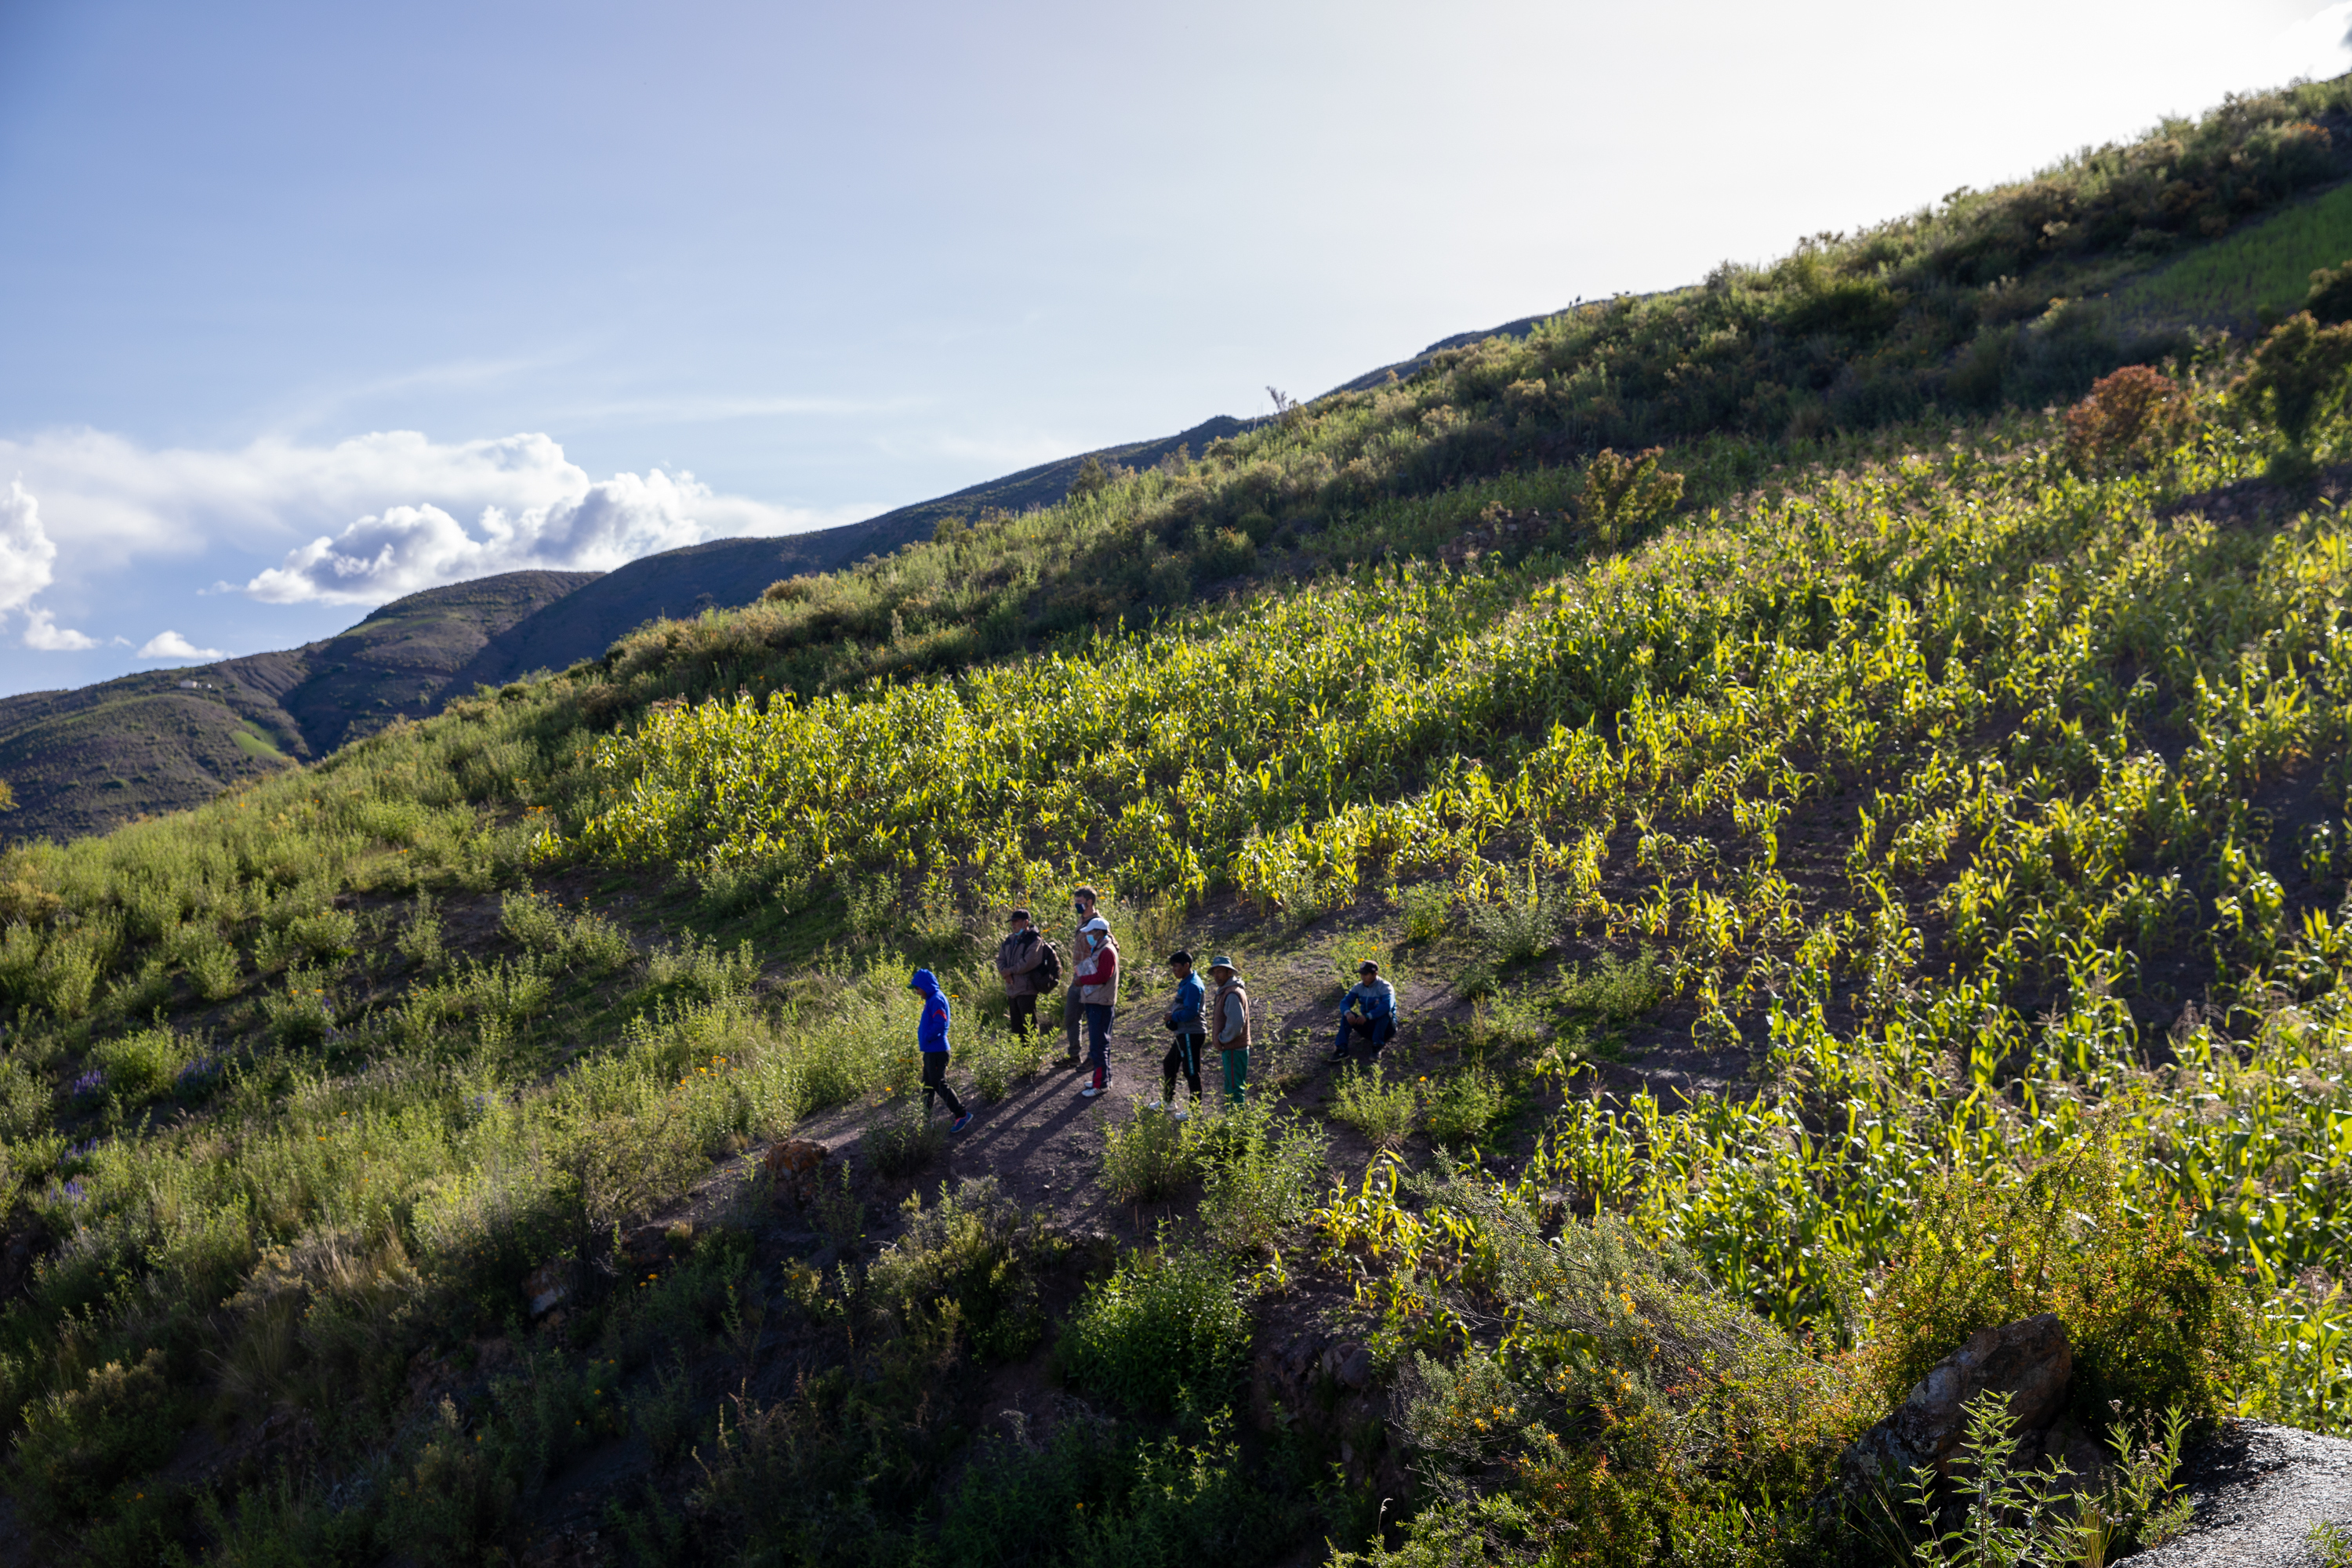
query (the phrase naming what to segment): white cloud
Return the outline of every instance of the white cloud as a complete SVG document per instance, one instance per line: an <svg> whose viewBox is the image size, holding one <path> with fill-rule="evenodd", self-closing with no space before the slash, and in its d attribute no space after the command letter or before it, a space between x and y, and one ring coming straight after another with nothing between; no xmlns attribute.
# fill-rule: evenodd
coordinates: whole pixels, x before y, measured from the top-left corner
<svg viewBox="0 0 2352 1568"><path fill-rule="evenodd" d="M22 637L23 646L36 650L50 652L87 650L100 646L99 641L77 630L56 626L52 612L36 607L27 610L27 624Z"/></svg>
<svg viewBox="0 0 2352 1568"><path fill-rule="evenodd" d="M608 569L646 552L725 536L799 532L866 516L783 507L715 492L688 474L622 474L596 482L549 435L530 433L460 443L436 442L415 431L378 432L328 445L303 445L272 436L236 449L146 448L117 434L72 428L0 442L0 472L14 468L23 478L0 502L0 610L20 605L49 582L52 534L66 544L56 572L87 584L117 573L224 550L255 552L279 563L248 579L242 590L270 602L376 603L428 586L514 568Z"/></svg>
<svg viewBox="0 0 2352 1568"><path fill-rule="evenodd" d="M38 502L19 479L12 479L7 496L0 499L0 613L21 607L51 583L57 549L47 535L40 519Z"/></svg>
<svg viewBox="0 0 2352 1568"><path fill-rule="evenodd" d="M356 521L333 537L322 536L289 553L280 566L259 574L245 585L249 595L275 604L310 601L375 603L445 583L520 569L609 570L641 555L702 542L715 533L703 518L713 510L741 516L742 503L726 503L688 475L675 479L657 470L644 479L629 473L585 488L582 494L512 514L499 506L487 507L470 530L437 505L399 506Z"/></svg>
<svg viewBox="0 0 2352 1568"><path fill-rule="evenodd" d="M176 630L165 629L151 638L138 649L135 657L142 658L191 660L213 660L228 657L220 649L198 648Z"/></svg>
<svg viewBox="0 0 2352 1568"><path fill-rule="evenodd" d="M31 599L52 584L58 549L43 526L37 497L17 479L11 481L7 495L0 500L0 615L21 607L26 611L27 622L22 636L23 646L40 652L83 651L100 645L79 631L56 626L52 612L30 605Z"/></svg>
<svg viewBox="0 0 2352 1568"><path fill-rule="evenodd" d="M2352 40L2352 0L2342 0L2276 32L2254 48L2247 67L2251 79L2276 84L2295 76L2326 79L2345 70L2351 62Z"/></svg>

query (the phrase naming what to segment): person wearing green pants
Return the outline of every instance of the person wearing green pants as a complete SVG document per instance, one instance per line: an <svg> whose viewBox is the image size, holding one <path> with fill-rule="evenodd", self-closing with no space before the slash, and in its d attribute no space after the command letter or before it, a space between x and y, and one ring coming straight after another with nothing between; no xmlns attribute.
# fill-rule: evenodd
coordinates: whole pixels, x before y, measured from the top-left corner
<svg viewBox="0 0 2352 1568"><path fill-rule="evenodd" d="M1251 1035L1247 995L1240 976L1230 957L1220 955L1213 959L1209 973L1214 990L1208 1011L1213 1035L1223 1058L1225 1093L1229 1103L1238 1106L1244 1097Z"/></svg>

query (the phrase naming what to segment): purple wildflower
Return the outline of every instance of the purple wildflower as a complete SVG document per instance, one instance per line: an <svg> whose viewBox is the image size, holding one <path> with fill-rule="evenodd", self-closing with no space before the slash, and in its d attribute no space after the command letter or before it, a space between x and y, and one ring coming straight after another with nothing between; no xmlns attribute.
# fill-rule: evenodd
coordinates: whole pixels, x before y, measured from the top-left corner
<svg viewBox="0 0 2352 1568"><path fill-rule="evenodd" d="M77 1097L90 1095L98 1092L104 1087L105 1074L103 1068L93 1068L78 1077L70 1086L70 1092Z"/></svg>
<svg viewBox="0 0 2352 1568"><path fill-rule="evenodd" d="M72 1179L64 1183L59 1189L59 1195L68 1202L78 1204L86 1200L87 1194L79 1179Z"/></svg>

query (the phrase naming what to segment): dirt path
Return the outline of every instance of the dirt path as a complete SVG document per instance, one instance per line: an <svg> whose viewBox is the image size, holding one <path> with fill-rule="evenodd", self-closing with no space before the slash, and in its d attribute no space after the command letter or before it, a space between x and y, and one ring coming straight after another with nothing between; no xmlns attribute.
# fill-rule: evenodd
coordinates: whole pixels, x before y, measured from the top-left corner
<svg viewBox="0 0 2352 1568"><path fill-rule="evenodd" d="M859 1170L874 1235L895 1228L887 1211L913 1189L993 1175L1010 1197L1073 1234L1099 1233L1127 1244L1149 1239L1161 1219L1191 1212L1197 1194L1139 1206L1114 1202L1101 1180L1105 1126L1161 1096L1160 1060L1168 1037L1160 1022L1173 986L1163 963L1130 954L1110 1042L1111 1089L1097 1100L1079 1096L1087 1077L1065 1065L1056 997L1045 999L1039 1071L1015 1081L1003 1100L982 1104L960 1055L949 1079L975 1118L927 1170L892 1183L874 1180L860 1142L877 1109L863 1100L810 1117L792 1135L824 1144ZM1232 952L1252 994L1255 1035L1250 1081L1286 1109L1326 1121L1335 1176L1360 1174L1373 1151L1354 1131L1327 1119L1335 1074L1328 1060L1342 992L1363 956L1376 956L1399 990L1401 1031L1383 1056L1391 1072L1437 1075L1455 1068L1472 1010L1453 987L1472 959L1466 942L1444 940L1401 952L1394 948L1389 910L1368 907L1285 930L1234 901L1196 919L1181 938L1195 955ZM1747 1079L1748 1058L1741 1052L1706 1051L1693 1044L1684 1009L1672 1005L1628 1031L1624 1058L1598 1064L1578 1090L1622 1097L1644 1087L1668 1100L1735 1091ZM1537 1127L1560 1101L1550 1089L1525 1109L1490 1163L1509 1170L1527 1155ZM972 1038L978 1009L967 1007L955 1025L959 1052ZM1531 967L1519 980L1543 980L1571 958L1562 955ZM1221 1091L1214 1051L1202 1066L1204 1094ZM1416 1163L1429 1152L1426 1138L1416 1133L1406 1151ZM736 1162L746 1178L758 1150Z"/></svg>

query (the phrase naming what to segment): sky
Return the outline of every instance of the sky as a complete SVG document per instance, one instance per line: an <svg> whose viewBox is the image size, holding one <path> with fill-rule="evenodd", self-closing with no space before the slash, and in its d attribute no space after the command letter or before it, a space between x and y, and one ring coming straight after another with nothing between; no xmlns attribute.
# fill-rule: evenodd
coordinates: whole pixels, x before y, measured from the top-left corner
<svg viewBox="0 0 2352 1568"><path fill-rule="evenodd" d="M1806 234L1873 223L2258 89L2352 68L2352 0L1982 1L1962 9L1853 2L1496 3L767 4L408 0L404 5L0 0L0 694L54 688L320 638L406 592L525 566L593 571L699 540L846 523L1059 456L1265 410L1269 385L1307 397L1447 335L1606 295L1693 282L1721 259L1767 260Z"/></svg>

